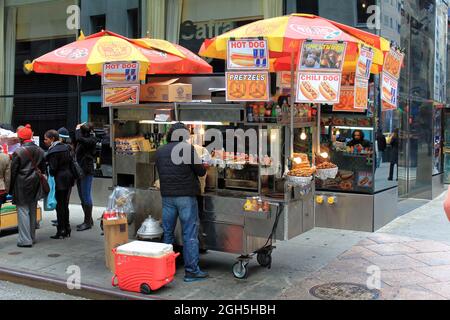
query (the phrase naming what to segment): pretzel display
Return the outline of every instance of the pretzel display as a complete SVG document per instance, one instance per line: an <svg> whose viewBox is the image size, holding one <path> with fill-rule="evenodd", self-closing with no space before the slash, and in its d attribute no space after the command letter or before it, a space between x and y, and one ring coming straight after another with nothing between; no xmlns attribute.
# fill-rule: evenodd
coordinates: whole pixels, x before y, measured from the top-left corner
<svg viewBox="0 0 450 320"><path fill-rule="evenodd" d="M324 162L322 163L321 163L317 165L317 169L331 169L336 168L338 167L334 164L330 162Z"/></svg>
<svg viewBox="0 0 450 320"><path fill-rule="evenodd" d="M263 82L252 82L250 85L249 92L250 96L254 98L261 98L265 96L266 96L266 84Z"/></svg>
<svg viewBox="0 0 450 320"><path fill-rule="evenodd" d="M294 169L288 172L288 176L297 177L311 177L315 172L315 170L311 168L306 168L308 169Z"/></svg>
<svg viewBox="0 0 450 320"><path fill-rule="evenodd" d="M241 82L235 81L231 81L230 84L229 91L229 95L235 98L241 98L245 96L246 94L247 89L246 84Z"/></svg>
<svg viewBox="0 0 450 320"><path fill-rule="evenodd" d="M341 189L346 191L354 189L353 188L353 183L350 181L347 180L342 182L339 185L339 186Z"/></svg>

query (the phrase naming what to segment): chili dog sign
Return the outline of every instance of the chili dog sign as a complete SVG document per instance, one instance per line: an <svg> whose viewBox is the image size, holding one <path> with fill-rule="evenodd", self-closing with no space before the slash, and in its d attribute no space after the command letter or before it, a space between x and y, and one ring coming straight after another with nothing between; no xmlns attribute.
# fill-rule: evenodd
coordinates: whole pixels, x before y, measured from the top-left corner
<svg viewBox="0 0 450 320"><path fill-rule="evenodd" d="M135 105L139 104L140 86L139 84L133 85L128 85L104 85L103 88L102 98L104 107L107 107L123 105Z"/></svg>
<svg viewBox="0 0 450 320"><path fill-rule="evenodd" d="M296 103L314 103L335 104L339 102L340 98L340 91L342 76L340 73L325 73L299 72L297 78Z"/></svg>
<svg viewBox="0 0 450 320"><path fill-rule="evenodd" d="M269 66L268 45L267 40L249 39L244 39L242 40L232 40L228 41L228 49L227 66L228 70L269 70Z"/></svg>
<svg viewBox="0 0 450 320"><path fill-rule="evenodd" d="M113 62L109 63L106 63L103 65L102 82L104 84L131 83L135 83L135 84L139 83L139 78L140 66L138 62Z"/></svg>
<svg viewBox="0 0 450 320"><path fill-rule="evenodd" d="M269 73L265 72L256 71L254 72L226 72L226 100L229 102L258 101L269 101L270 84Z"/></svg>

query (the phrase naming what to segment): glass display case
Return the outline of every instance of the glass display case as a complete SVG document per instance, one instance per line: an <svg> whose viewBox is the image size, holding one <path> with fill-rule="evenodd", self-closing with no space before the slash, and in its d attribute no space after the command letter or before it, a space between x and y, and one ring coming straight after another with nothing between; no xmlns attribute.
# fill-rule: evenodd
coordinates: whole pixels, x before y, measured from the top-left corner
<svg viewBox="0 0 450 320"><path fill-rule="evenodd" d="M376 158L374 147L374 140L375 138L372 119L367 117L361 116L346 117L337 115L323 115L321 123L321 151L322 155L326 152L328 160L335 164L339 169L336 179L316 180L316 190L336 191L365 193L370 194L374 192L375 181L374 180L374 174Z"/></svg>

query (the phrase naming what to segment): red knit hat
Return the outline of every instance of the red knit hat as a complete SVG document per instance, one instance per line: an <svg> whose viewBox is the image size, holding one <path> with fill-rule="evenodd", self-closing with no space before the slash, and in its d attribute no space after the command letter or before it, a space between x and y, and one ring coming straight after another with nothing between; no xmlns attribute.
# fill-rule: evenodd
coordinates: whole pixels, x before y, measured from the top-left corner
<svg viewBox="0 0 450 320"><path fill-rule="evenodd" d="M26 126L18 130L17 134L20 139L25 140L31 140L33 136L33 133L31 129L31 125L27 124Z"/></svg>

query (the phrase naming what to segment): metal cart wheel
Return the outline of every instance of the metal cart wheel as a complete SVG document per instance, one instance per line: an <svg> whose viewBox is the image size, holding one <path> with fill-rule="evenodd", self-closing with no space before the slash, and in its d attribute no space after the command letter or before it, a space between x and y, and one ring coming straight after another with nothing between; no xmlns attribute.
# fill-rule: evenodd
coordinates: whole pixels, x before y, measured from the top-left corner
<svg viewBox="0 0 450 320"><path fill-rule="evenodd" d="M152 291L150 286L149 285L144 283L145 284L141 284L140 288L140 292L145 295L147 295L151 294Z"/></svg>
<svg viewBox="0 0 450 320"><path fill-rule="evenodd" d="M261 267L268 268L270 269L272 264L272 257L270 252L261 252L257 254L257 261L260 265Z"/></svg>
<svg viewBox="0 0 450 320"><path fill-rule="evenodd" d="M235 277L235 278L240 279L246 279L248 276L248 270L247 265L248 267L248 261L247 263L243 261L238 261L233 265L233 269L232 270Z"/></svg>

